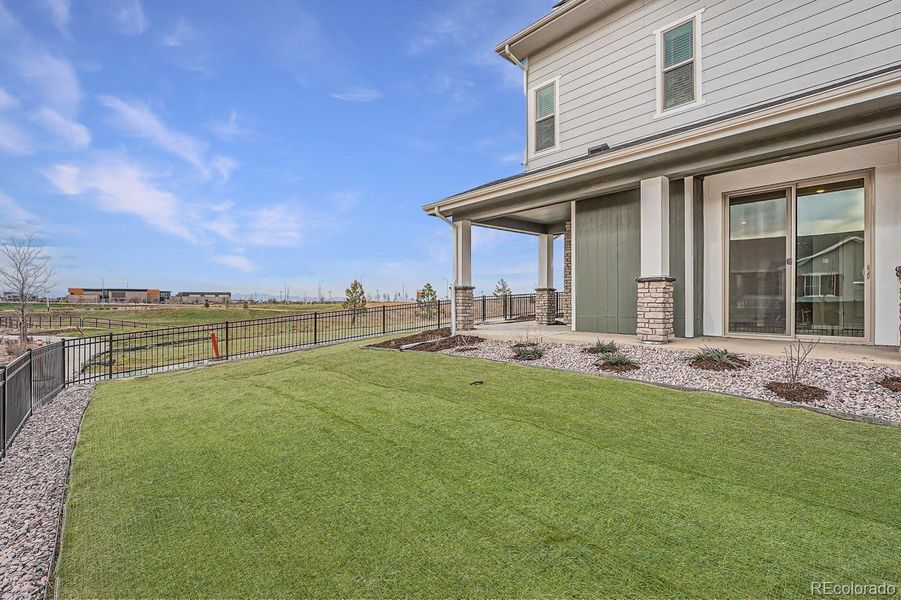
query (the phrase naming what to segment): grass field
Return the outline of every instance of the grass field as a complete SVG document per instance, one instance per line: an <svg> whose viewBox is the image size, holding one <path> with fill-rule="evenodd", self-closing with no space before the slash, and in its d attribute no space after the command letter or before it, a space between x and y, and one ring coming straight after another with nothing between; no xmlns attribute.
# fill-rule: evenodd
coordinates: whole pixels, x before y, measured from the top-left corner
<svg viewBox="0 0 901 600"><path fill-rule="evenodd" d="M901 583L898 549L901 545L901 430L857 423L708 393L686 393L617 380L424 353L369 351L346 345L101 385L87 411L75 456L59 574L61 598L562 597L796 597L810 594L810 581Z"/></svg>
<svg viewBox="0 0 901 600"><path fill-rule="evenodd" d="M54 303L48 313L44 305L30 305L28 312L36 317L51 315L135 321L161 327L191 325L281 316L314 311L332 311L341 309L340 303L306 304L299 303L285 304L249 304L246 310L239 301L226 306L222 305L212 305L208 308L203 306L165 305L150 307L84 307L76 305ZM67 327L64 335L94 335L111 331L117 332L134 331L132 327L99 327L85 326L79 332ZM10 314L14 307L8 304L0 304L0 314ZM31 330L39 334L43 332L43 327Z"/></svg>

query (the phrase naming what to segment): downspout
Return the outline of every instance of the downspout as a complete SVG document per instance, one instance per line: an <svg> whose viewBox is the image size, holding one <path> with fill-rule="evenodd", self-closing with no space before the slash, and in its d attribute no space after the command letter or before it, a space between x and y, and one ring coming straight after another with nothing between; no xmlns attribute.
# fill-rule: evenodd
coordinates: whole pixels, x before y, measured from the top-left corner
<svg viewBox="0 0 901 600"><path fill-rule="evenodd" d="M451 297L451 334L456 335L456 256L454 256L454 264L453 281L454 291ZM452 248L455 248L456 241L453 222L447 217L441 213L437 205L434 209L434 214L449 225L452 230Z"/></svg>
<svg viewBox="0 0 901 600"><path fill-rule="evenodd" d="M523 92L527 99L527 105L528 103L528 64L527 59L520 60L514 55L510 49L510 45L506 44L503 51L505 55L519 67L523 72ZM522 165L525 170L528 162L528 147L524 148ZM529 132L528 111L527 109L526 120L526 131ZM528 144L528 133L526 139L526 144Z"/></svg>

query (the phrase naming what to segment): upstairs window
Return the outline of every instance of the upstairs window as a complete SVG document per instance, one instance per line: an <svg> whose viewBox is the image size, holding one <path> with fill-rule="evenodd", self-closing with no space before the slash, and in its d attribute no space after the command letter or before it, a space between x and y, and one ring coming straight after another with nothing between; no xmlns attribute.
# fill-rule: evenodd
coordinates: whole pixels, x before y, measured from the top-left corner
<svg viewBox="0 0 901 600"><path fill-rule="evenodd" d="M555 148L557 144L558 127L557 118L557 80L540 86L533 93L533 99L535 153Z"/></svg>
<svg viewBox="0 0 901 600"><path fill-rule="evenodd" d="M701 103L700 70L700 11L656 32L658 60L657 87L657 115L678 108L687 107Z"/></svg>

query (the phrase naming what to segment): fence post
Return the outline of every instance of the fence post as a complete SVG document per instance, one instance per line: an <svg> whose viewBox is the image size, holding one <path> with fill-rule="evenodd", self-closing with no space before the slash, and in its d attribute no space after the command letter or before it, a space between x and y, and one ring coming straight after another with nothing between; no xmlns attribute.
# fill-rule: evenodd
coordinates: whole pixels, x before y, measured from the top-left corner
<svg viewBox="0 0 901 600"><path fill-rule="evenodd" d="M386 326L386 306L382 304L382 332L383 336L387 331Z"/></svg>
<svg viewBox="0 0 901 600"><path fill-rule="evenodd" d="M5 365L0 368L2 371L2 378L0 378L0 382L2 382L2 387L0 387L0 457L5 456L6 440L6 420L7 376L7 370Z"/></svg>
<svg viewBox="0 0 901 600"><path fill-rule="evenodd" d="M313 311L313 344L314 346L318 344L318 311Z"/></svg>
<svg viewBox="0 0 901 600"><path fill-rule="evenodd" d="M108 335L108 349L109 355L108 374L108 378L111 379L113 378L113 364L114 360L113 356L113 335L111 331Z"/></svg>
<svg viewBox="0 0 901 600"><path fill-rule="evenodd" d="M66 340L64 339L59 342L61 346L60 350L61 358L62 383L62 387L65 387L67 383L67 374L66 351Z"/></svg>
<svg viewBox="0 0 901 600"><path fill-rule="evenodd" d="M224 342L225 342L224 346L225 350L225 359L227 360L230 356L229 352L229 348L230 328L229 321L225 321L225 338Z"/></svg>
<svg viewBox="0 0 901 600"><path fill-rule="evenodd" d="M437 301L437 329L441 329L441 303L440 299L438 300Z"/></svg>
<svg viewBox="0 0 901 600"><path fill-rule="evenodd" d="M27 352L28 356L29 372L29 403L30 407L29 411L29 415L33 412L34 404L34 367L33 350L28 348Z"/></svg>

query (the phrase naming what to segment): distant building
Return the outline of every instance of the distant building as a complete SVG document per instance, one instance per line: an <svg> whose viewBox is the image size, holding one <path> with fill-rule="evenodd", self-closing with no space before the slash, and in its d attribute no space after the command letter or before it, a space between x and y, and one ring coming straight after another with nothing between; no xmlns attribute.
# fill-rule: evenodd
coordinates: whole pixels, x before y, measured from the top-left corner
<svg viewBox="0 0 901 600"><path fill-rule="evenodd" d="M155 304L169 302L172 292L155 289L109 288L68 288L67 302L76 304L87 303L129 303L136 304L151 303Z"/></svg>
<svg viewBox="0 0 901 600"><path fill-rule="evenodd" d="M217 292L180 292L174 296L174 302L180 304L203 304L207 302L211 304L226 304L231 302L231 292L215 291Z"/></svg>
<svg viewBox="0 0 901 600"><path fill-rule="evenodd" d="M20 302L20 297L18 292L8 291L3 293L2 298L2 302ZM38 302L44 300L38 296L32 295L27 298L26 302Z"/></svg>

